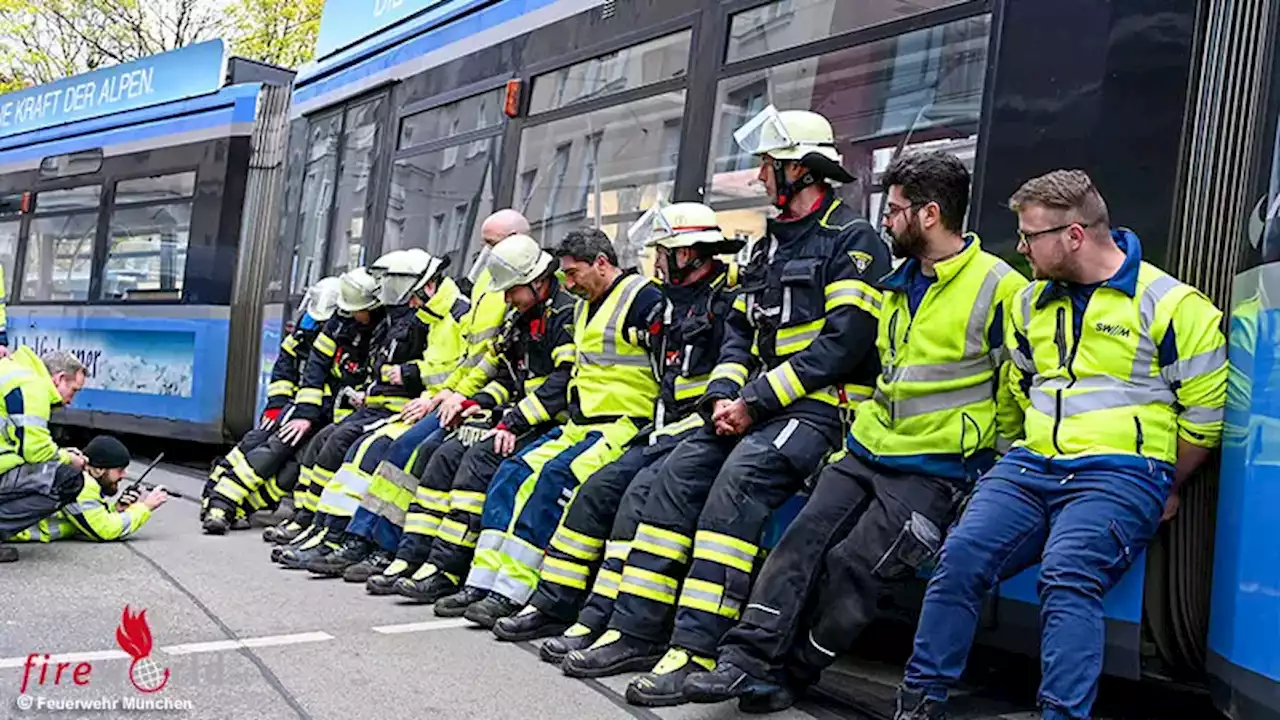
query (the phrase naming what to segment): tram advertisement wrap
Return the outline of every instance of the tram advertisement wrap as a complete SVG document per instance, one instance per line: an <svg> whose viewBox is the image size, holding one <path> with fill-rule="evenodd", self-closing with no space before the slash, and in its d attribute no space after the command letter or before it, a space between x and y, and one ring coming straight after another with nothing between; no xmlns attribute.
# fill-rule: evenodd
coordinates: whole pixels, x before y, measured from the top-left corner
<svg viewBox="0 0 1280 720"><path fill-rule="evenodd" d="M149 330L145 331L111 331L84 329L48 329L13 332L13 345L26 345L40 354L53 350L66 350L80 358L87 368L87 388L102 390L165 396L191 397L195 362L195 332Z"/></svg>

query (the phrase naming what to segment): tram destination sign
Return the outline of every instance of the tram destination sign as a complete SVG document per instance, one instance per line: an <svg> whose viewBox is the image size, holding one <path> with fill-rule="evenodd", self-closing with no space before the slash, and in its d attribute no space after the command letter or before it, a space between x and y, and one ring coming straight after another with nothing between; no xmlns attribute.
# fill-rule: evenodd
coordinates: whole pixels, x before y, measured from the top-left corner
<svg viewBox="0 0 1280 720"><path fill-rule="evenodd" d="M443 5L448 5L441 11L466 4L468 0L326 0L317 36L316 59L322 59L341 49L430 9Z"/></svg>
<svg viewBox="0 0 1280 720"><path fill-rule="evenodd" d="M222 87L225 76L225 46L221 38L191 45L168 52L66 78L55 82L0 96L0 139L37 130L215 92Z"/></svg>

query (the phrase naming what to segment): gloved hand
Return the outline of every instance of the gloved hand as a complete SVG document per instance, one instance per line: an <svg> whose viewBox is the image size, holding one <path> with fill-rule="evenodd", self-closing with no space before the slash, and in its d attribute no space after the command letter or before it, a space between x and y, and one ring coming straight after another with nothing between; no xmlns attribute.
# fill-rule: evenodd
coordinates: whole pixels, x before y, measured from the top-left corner
<svg viewBox="0 0 1280 720"><path fill-rule="evenodd" d="M117 501L117 511L122 511L139 501L140 495L140 489L137 487L131 487L122 492Z"/></svg>

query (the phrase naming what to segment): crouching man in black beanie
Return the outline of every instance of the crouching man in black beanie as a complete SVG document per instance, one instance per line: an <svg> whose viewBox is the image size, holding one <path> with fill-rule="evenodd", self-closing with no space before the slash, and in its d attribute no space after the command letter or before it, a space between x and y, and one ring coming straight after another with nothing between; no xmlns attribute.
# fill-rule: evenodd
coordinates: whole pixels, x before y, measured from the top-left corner
<svg viewBox="0 0 1280 720"><path fill-rule="evenodd" d="M131 459L129 451L119 440L109 436L97 436L84 448L85 468L82 474L83 485L73 502L62 507L59 511L8 539L12 542L47 542L72 537L94 541L108 541L122 539L135 533L149 520L151 513L168 499L165 488L157 486L141 499L133 491L127 491L114 503L107 499L116 494ZM11 553L10 558L0 561L16 561L16 553Z"/></svg>

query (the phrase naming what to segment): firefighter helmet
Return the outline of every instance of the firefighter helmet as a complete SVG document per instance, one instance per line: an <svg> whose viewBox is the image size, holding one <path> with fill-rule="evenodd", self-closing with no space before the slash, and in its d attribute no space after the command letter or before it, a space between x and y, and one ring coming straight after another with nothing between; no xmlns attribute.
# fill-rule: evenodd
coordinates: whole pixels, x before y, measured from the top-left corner
<svg viewBox="0 0 1280 720"><path fill-rule="evenodd" d="M745 244L743 240L726 238L719 226L715 210L701 203L687 202L669 204L660 199L627 231L632 245L655 246L671 249L704 245L709 246L710 254L730 254L738 252Z"/></svg>
<svg viewBox="0 0 1280 720"><path fill-rule="evenodd" d="M343 274L340 279L341 283L339 297L337 303L339 310L348 314L364 310L369 310L379 305L379 283L366 268L358 267Z"/></svg>
<svg viewBox="0 0 1280 720"><path fill-rule="evenodd" d="M494 246L488 262L492 280L492 291L503 292L519 285L529 284L545 273L554 260L552 256L540 248L535 240L527 235L517 234L506 237Z"/></svg>
<svg viewBox="0 0 1280 720"><path fill-rule="evenodd" d="M337 309L340 292L341 280L335 276L329 276L322 279L313 284L306 292L299 308L299 315L308 315L319 323L323 323L331 317Z"/></svg>
<svg viewBox="0 0 1280 720"><path fill-rule="evenodd" d="M753 155L767 155L777 161L797 161L824 177L843 183L853 182L854 176L841 166L843 159L836 147L832 124L821 114L803 110L780 111L770 105L733 133L734 139L742 150Z"/></svg>

